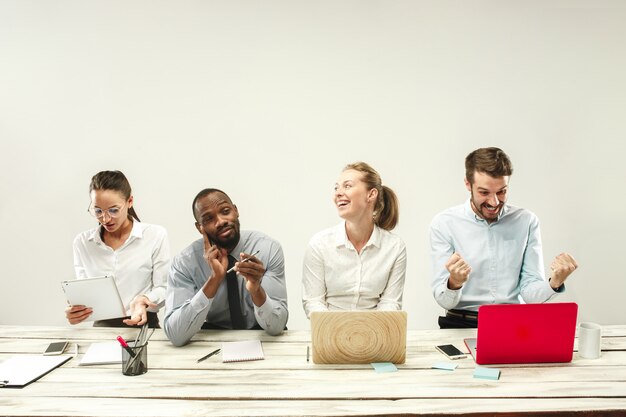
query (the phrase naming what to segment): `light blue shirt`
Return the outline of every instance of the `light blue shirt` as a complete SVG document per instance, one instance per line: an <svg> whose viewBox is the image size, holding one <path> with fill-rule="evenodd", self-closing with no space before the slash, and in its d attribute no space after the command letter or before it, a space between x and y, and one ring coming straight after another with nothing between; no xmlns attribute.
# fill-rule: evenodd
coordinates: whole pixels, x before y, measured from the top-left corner
<svg viewBox="0 0 626 417"><path fill-rule="evenodd" d="M479 306L487 304L505 304L520 303L519 296L527 303L541 303L549 300L565 289L562 285L557 292L552 289L545 277L539 222L537 216L528 210L508 205L504 205L498 219L490 224L475 214L468 199L464 204L450 208L434 217L430 227L431 263L433 270L432 290L435 299L439 305L445 309L463 309L476 311ZM468 281L459 290L452 290L447 287L449 275L445 265L454 252L459 254L472 268Z"/></svg>
<svg viewBox="0 0 626 417"><path fill-rule="evenodd" d="M208 299L201 289L213 271L204 258L204 243L202 238L195 241L173 259L169 275L166 304L166 313L164 321L164 331L174 345L179 346L186 344L201 328L205 322L224 328L232 328L228 299L226 278L220 285L213 299ZM284 330L288 317L286 284L285 280L283 251L279 243L263 233L252 231L241 231L241 237L236 247L229 254L238 260L241 252L251 254L259 250L257 257L263 264L266 270L261 285L266 294L266 302L258 308L253 302L251 296L245 287L245 279L237 274L242 313L248 330L258 325L271 335L278 335Z"/></svg>

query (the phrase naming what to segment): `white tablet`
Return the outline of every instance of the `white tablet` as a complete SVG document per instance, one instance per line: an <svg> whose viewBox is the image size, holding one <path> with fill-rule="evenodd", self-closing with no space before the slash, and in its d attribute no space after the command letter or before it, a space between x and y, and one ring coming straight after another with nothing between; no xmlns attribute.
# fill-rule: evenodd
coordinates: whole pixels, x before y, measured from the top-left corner
<svg viewBox="0 0 626 417"><path fill-rule="evenodd" d="M93 313L88 319L89 321L102 320L124 317L127 315L117 287L112 275L103 277L80 279L62 282L62 287L65 293L67 301L71 305L84 305L93 309Z"/></svg>

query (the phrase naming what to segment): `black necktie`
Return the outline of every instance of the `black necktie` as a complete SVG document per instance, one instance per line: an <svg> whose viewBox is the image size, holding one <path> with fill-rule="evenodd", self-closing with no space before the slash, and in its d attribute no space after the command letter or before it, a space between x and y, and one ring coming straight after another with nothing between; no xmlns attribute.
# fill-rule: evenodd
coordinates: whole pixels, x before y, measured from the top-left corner
<svg viewBox="0 0 626 417"><path fill-rule="evenodd" d="M232 328L235 329L245 329L245 323L241 309L241 303L236 273L234 270L229 273L226 276L228 295L228 300L231 320ZM236 259L229 255L228 258L228 269L232 268L235 265Z"/></svg>

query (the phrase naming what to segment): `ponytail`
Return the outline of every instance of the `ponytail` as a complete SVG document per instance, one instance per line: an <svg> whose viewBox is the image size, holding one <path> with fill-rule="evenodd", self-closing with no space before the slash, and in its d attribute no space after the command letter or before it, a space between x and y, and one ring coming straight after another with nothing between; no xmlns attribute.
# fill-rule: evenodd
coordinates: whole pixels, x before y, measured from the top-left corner
<svg viewBox="0 0 626 417"><path fill-rule="evenodd" d="M374 222L377 226L389 231L395 228L399 220L399 204L397 196L393 190L386 186L383 186L381 178L378 172L368 164L364 162L356 162L346 166L343 170L355 170L363 174L362 180L367 186L368 190L374 189L378 189L378 197L374 209Z"/></svg>
<svg viewBox="0 0 626 417"><path fill-rule="evenodd" d="M375 224L385 230L390 231L395 228L399 220L399 205L397 196L391 188L383 185L382 187L382 192L379 192L379 196L374 213L374 220Z"/></svg>

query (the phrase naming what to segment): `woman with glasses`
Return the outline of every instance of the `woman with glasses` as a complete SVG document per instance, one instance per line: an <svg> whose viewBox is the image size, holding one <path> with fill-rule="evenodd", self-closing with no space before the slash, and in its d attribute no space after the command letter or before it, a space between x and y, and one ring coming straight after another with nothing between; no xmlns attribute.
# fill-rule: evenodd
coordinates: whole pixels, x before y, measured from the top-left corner
<svg viewBox="0 0 626 417"><path fill-rule="evenodd" d="M163 227L140 222L133 206L133 198L129 182L121 171L102 171L93 176L89 187L91 200L88 212L98 220L99 226L81 233L75 238L73 246L75 272L78 279L103 276L113 276L129 318L96 321L93 326L121 327L125 325L136 326L148 323L150 327L159 327L157 312L164 302L170 259L167 232ZM88 319L93 311L90 306L74 305L67 308L65 312L69 323L76 324Z"/></svg>

